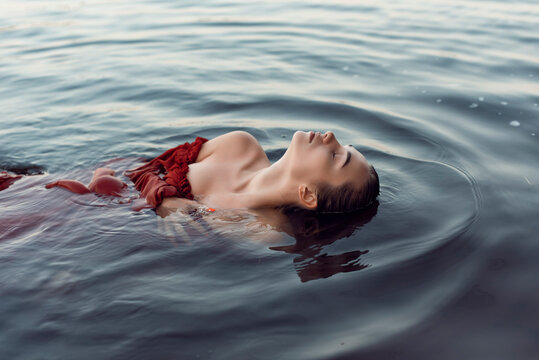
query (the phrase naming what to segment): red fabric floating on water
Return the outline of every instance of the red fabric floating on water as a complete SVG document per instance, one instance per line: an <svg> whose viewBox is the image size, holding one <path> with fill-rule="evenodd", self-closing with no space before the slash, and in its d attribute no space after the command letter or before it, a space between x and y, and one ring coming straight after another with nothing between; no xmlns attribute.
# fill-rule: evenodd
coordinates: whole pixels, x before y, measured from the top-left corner
<svg viewBox="0 0 539 360"><path fill-rule="evenodd" d="M0 191L6 189L10 186L16 181L22 177L21 175L11 175L7 172L5 171L1 171L0 174Z"/></svg>
<svg viewBox="0 0 539 360"><path fill-rule="evenodd" d="M155 208L167 197L180 197L193 200L193 196L191 193L191 187L188 181L187 176L189 169L188 165L195 162L201 149L203 144L208 140L198 136L195 141L191 143L187 142L174 148L168 150L159 156L147 163L135 169L128 170L124 173L134 182L136 188L151 206Z"/></svg>

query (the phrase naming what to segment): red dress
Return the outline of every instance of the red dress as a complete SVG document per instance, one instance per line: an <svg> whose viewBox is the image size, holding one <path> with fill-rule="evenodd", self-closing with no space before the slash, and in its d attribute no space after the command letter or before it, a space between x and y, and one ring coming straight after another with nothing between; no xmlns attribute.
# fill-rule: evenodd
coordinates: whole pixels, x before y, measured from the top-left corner
<svg viewBox="0 0 539 360"><path fill-rule="evenodd" d="M160 205L165 197L178 197L192 199L191 188L187 176L189 169L188 165L195 162L201 149L203 144L208 140L198 136L195 141L191 143L187 142L174 148L170 149L147 163L137 168L124 172L133 182L136 188L151 206L155 208Z"/></svg>
<svg viewBox="0 0 539 360"><path fill-rule="evenodd" d="M137 168L125 171L125 175L133 181L135 188L141 192L141 197L145 198L147 204L154 208L160 205L165 197L180 197L194 200L187 177L189 169L188 165L195 162L204 143L209 140L198 136L192 144L187 142L174 148L170 149L147 163ZM114 176L114 170L107 168L100 168L95 171L91 183L87 186L76 180L64 179L47 184L45 188L61 187L78 194L96 193L102 195L121 196L122 191L127 185ZM19 177L0 172L0 190L6 188Z"/></svg>
<svg viewBox="0 0 539 360"><path fill-rule="evenodd" d="M16 181L22 177L21 175L12 175L5 171L0 171L0 191L6 189Z"/></svg>

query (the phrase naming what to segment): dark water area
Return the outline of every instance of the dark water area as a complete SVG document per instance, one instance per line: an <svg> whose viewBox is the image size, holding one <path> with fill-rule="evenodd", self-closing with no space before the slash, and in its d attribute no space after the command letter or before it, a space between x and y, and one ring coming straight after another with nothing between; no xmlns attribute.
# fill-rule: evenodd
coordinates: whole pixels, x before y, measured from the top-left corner
<svg viewBox="0 0 539 360"><path fill-rule="evenodd" d="M3 1L0 9L0 169L25 175L0 194L0 359L536 359L539 353L538 139L539 125L539 5L533 1L437 1L429 2L281 1L263 2L231 1ZM151 210L133 211L128 200L138 197L131 185L127 200L44 189L46 183L66 176L88 182L95 167L106 165L120 172L196 136L211 138L233 130L243 130L255 135L273 162L283 154L296 130L333 131L342 143L355 145L377 169L382 186L378 206L368 214L330 220L330 224L298 224L294 227L330 226L316 236L293 235L262 223L252 212L224 210L160 218Z"/></svg>

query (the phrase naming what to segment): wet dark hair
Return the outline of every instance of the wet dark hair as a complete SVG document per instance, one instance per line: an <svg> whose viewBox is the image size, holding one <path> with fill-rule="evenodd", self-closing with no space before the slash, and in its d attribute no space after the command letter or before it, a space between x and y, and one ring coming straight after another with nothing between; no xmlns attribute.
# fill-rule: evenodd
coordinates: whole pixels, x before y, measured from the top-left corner
<svg viewBox="0 0 539 360"><path fill-rule="evenodd" d="M352 183L346 183L339 186L335 186L324 183L319 185L317 191L317 207L316 212L323 213L344 212L348 212L366 208L374 202L379 194L379 180L377 172L371 164L369 167L369 176L365 185L360 187Z"/></svg>
<svg viewBox="0 0 539 360"><path fill-rule="evenodd" d="M349 183L339 186L333 186L325 184L317 189L317 210L310 210L292 205L284 205L277 208L284 217L277 229L294 237L296 241L294 245L274 246L270 249L299 255L294 258L294 266L302 282L333 276L338 273L355 271L363 269L368 266L360 261L360 257L368 252L368 250L355 250L337 254L329 255L322 250L326 246L342 238L351 236L355 230L371 221L376 215L379 203L376 199L379 193L379 179L374 167L370 166L367 182L362 187Z"/></svg>

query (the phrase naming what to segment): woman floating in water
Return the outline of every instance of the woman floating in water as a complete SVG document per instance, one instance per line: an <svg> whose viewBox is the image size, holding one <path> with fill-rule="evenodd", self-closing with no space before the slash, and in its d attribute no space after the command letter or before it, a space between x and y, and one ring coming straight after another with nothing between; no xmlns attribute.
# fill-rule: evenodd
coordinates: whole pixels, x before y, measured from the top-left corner
<svg viewBox="0 0 539 360"><path fill-rule="evenodd" d="M294 208L324 212L348 212L366 207L374 202L379 192L378 174L361 153L351 146L342 146L331 132L296 132L288 149L280 159L272 164L256 139L247 132L235 131L208 140L199 137L193 142L184 144L169 150L144 165L126 172L148 204L163 216L182 208L194 200L211 208ZM79 194L92 192L100 194L119 196L126 184L114 176L114 171L107 168L98 168L88 186L74 180L61 180L48 184L47 188L62 187Z"/></svg>

